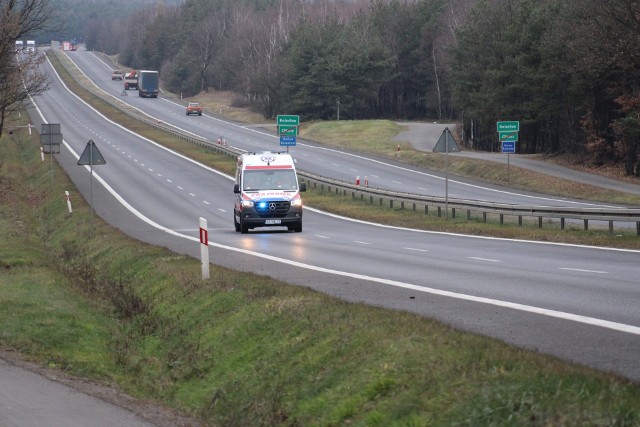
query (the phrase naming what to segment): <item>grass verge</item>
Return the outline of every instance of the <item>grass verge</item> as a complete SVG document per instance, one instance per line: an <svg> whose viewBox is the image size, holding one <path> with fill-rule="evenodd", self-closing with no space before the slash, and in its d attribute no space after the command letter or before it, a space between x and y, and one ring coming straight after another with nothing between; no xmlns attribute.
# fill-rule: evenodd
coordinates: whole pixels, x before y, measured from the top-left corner
<svg viewBox="0 0 640 427"><path fill-rule="evenodd" d="M433 212L428 215L408 209L393 209L311 189L304 196L305 204L326 211L363 220L418 229L500 237L636 249L640 249L640 242L633 229L617 229L615 234L609 236L608 229L591 226L587 232L580 227L569 225L562 231L558 222L547 221L540 229L536 219L525 220L521 228L515 219L507 218L502 226L497 216L488 215L486 224L480 216L474 216L471 221L461 218L456 219L439 217ZM50 55L50 60L67 86L80 97L109 118L142 135L213 168L231 175L235 172L235 159L192 144L155 129L125 115L85 90L72 79L64 69L55 55ZM523 187L530 190L554 189L560 195L573 194L576 198L579 194L593 196L597 194L604 201L612 203L631 203L640 204L640 198L593 187L580 185L524 170L507 170L506 166L470 159L457 159L449 164L463 175L485 178L493 183L504 183L513 181L515 175ZM388 144L389 136L398 132L398 125L389 121L324 123L310 124L302 133L314 138L320 138L337 147L343 147L350 142L357 145L348 148L364 149L368 146L374 148L374 154L394 156L396 152L390 151L396 144ZM406 147L402 152L402 158L437 170L443 159L432 154L418 153Z"/></svg>
<svg viewBox="0 0 640 427"><path fill-rule="evenodd" d="M18 350L57 369L115 384L137 397L158 400L197 417L209 425L359 425L363 426L476 425L638 425L640 421L640 387L628 381L508 346L496 341L460 332L420 316L340 301L303 288L291 286L270 279L212 266L210 280L201 281L199 261L134 241L98 220L91 221L88 205L77 199L71 216L61 195L73 185L54 163L56 181L50 182L49 162L40 162L38 141L19 132L0 139L0 346Z"/></svg>

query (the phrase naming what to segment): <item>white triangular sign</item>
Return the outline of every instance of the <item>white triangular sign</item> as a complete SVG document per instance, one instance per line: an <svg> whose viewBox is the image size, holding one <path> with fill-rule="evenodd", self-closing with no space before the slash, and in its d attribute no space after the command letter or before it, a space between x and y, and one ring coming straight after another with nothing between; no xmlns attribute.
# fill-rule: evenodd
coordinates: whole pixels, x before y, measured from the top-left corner
<svg viewBox="0 0 640 427"><path fill-rule="evenodd" d="M461 150L447 126L444 130L433 150L433 152L440 153L444 153L448 152L451 153L456 152L460 152Z"/></svg>

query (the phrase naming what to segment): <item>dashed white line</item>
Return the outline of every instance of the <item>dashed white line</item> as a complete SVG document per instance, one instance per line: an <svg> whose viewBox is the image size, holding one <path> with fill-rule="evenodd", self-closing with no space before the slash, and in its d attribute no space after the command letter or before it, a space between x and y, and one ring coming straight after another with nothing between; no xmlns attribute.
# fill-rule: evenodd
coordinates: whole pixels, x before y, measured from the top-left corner
<svg viewBox="0 0 640 427"><path fill-rule="evenodd" d="M365 245L370 245L373 243L368 242L358 241L354 241L354 243Z"/></svg>
<svg viewBox="0 0 640 427"><path fill-rule="evenodd" d="M189 192L188 194L193 197L197 197L196 196L194 193Z"/></svg>
<svg viewBox="0 0 640 427"><path fill-rule="evenodd" d="M218 208L219 211L225 213L228 211L226 209Z"/></svg>
<svg viewBox="0 0 640 427"><path fill-rule="evenodd" d="M607 274L609 273L605 271L589 270L585 269L569 268L560 268L558 269L563 270L572 271L589 273L602 274Z"/></svg>
<svg viewBox="0 0 640 427"><path fill-rule="evenodd" d="M211 204L209 202L205 200L206 201L203 201L204 204L209 205Z"/></svg>
<svg viewBox="0 0 640 427"><path fill-rule="evenodd" d="M165 180L169 183L172 183L172 180L168 179Z"/></svg>
<svg viewBox="0 0 640 427"><path fill-rule="evenodd" d="M502 261L494 259L492 259L482 258L478 257L468 257L466 258L480 261L494 262L498 263Z"/></svg>
<svg viewBox="0 0 640 427"><path fill-rule="evenodd" d="M315 235L313 236L320 238L327 239L331 238L329 236L319 235Z"/></svg>
<svg viewBox="0 0 640 427"><path fill-rule="evenodd" d="M413 248L409 247L404 247L403 249L411 251L422 252L428 252L428 250L424 249Z"/></svg>
<svg viewBox="0 0 640 427"><path fill-rule="evenodd" d="M183 190L184 188L180 186L176 186L179 190Z"/></svg>
<svg viewBox="0 0 640 427"><path fill-rule="evenodd" d="M402 184L402 182L397 181L393 180L392 182L396 184Z"/></svg>

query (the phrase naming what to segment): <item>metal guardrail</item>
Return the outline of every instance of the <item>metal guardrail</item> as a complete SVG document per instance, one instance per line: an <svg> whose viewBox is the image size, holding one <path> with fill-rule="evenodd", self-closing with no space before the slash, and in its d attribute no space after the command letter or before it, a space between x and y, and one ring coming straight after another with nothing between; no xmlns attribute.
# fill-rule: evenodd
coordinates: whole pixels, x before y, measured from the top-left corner
<svg viewBox="0 0 640 427"><path fill-rule="evenodd" d="M471 212L479 212L486 223L488 214L498 215L500 224L503 224L505 215L518 218L518 223L522 226L522 217L538 218L538 227L542 227L544 218L560 220L561 229L565 228L566 219L583 221L583 228L588 231L589 221L606 221L609 226L609 233L613 234L614 222L636 222L636 235L640 237L640 208L580 208L506 204L474 200L455 199L409 193L405 193L363 186L298 170L298 176L311 187L323 191L326 185L327 191L345 195L350 191L353 199L364 200L366 196L372 205L376 199L380 205L387 204L392 208L398 203L403 210L406 204L410 204L415 212L420 205L427 214L430 208L436 208L438 216L442 216L442 210L451 211L453 219L458 211L465 211L467 219L471 219ZM83 75L67 56L61 52L53 50L61 63L78 84L116 109L128 116L180 139L235 157L243 153L242 151L193 134L188 134L183 130L161 121L156 120L101 89Z"/></svg>

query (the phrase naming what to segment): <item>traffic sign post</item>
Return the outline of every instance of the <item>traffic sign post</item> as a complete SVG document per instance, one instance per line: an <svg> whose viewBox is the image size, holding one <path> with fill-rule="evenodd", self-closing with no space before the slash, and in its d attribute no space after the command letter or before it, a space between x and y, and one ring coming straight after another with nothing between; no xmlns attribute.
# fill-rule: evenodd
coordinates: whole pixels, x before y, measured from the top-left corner
<svg viewBox="0 0 640 427"><path fill-rule="evenodd" d="M500 132L508 132L506 131L515 132L519 132L519 121L500 121L498 122L497 123L497 131Z"/></svg>
<svg viewBox="0 0 640 427"><path fill-rule="evenodd" d="M277 132L280 137L280 146L287 146L287 154L288 152L288 146L296 146L296 136L298 135L299 121L299 115L277 115Z"/></svg>
<svg viewBox="0 0 640 427"><path fill-rule="evenodd" d="M515 141L511 141L503 140L502 143L502 152L505 153L515 153Z"/></svg>
<svg viewBox="0 0 640 427"><path fill-rule="evenodd" d="M516 131L500 131L499 134L499 140L503 142L507 141L511 142L515 142L518 141L518 132Z"/></svg>
<svg viewBox="0 0 640 427"><path fill-rule="evenodd" d="M296 146L296 136L280 136L280 146Z"/></svg>
<svg viewBox="0 0 640 427"><path fill-rule="evenodd" d="M92 183L93 179L93 165L105 165L106 161L98 149L93 140L89 140L86 146L77 163L78 165L90 167L90 194L91 216L93 223L93 211L94 213L93 204L93 187Z"/></svg>
<svg viewBox="0 0 640 427"><path fill-rule="evenodd" d="M297 115L278 115L277 118L277 123L278 125L299 126L299 116Z"/></svg>
<svg viewBox="0 0 640 427"><path fill-rule="evenodd" d="M298 135L298 126L296 125L278 125L278 135L283 136L294 136L294 137Z"/></svg>

